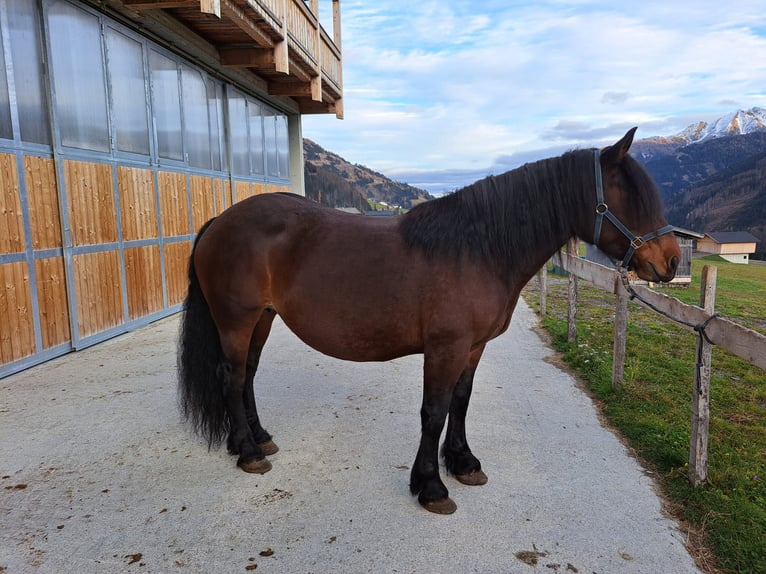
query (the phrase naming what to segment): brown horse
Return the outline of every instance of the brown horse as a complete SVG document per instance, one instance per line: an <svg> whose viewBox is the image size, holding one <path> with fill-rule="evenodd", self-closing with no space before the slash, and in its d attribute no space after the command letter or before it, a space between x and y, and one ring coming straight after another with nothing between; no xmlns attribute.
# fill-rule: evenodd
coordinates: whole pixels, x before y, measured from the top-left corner
<svg viewBox="0 0 766 574"><path fill-rule="evenodd" d="M265 457L278 449L259 421L252 382L273 320L277 314L302 341L329 356L356 361L382 361L417 353L425 355L420 445L411 472L410 489L428 511L451 514L456 507L439 475L438 442L446 419L450 416L442 454L448 471L464 484L481 485L488 480L466 440L465 421L475 372L487 342L506 331L522 287L573 235L593 243L649 281L669 281L674 275L681 251L664 218L656 186L640 165L628 154L635 128L614 145L603 150L578 150L487 178L447 196L420 205L401 217L379 219L349 214L323 207L291 193L262 195L239 202L201 228L188 266L190 283L180 335L179 366L180 401L185 415L212 446L220 443L228 433L228 451L239 456L237 464L246 472L265 473L272 467Z"/></svg>

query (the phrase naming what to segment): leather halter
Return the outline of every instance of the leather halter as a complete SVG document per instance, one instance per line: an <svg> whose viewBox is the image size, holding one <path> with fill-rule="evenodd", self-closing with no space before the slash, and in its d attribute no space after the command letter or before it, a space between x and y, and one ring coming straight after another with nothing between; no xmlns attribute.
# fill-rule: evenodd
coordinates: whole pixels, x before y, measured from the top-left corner
<svg viewBox="0 0 766 574"><path fill-rule="evenodd" d="M597 247L600 236L604 216L630 241L630 246L623 259L619 265L626 269L635 251L651 240L675 230L675 226L671 225L667 225L642 236L636 236L609 210L608 206L604 201L603 179L601 170L600 159L600 149L594 149L595 173L597 205L595 209L596 215L593 243Z"/></svg>

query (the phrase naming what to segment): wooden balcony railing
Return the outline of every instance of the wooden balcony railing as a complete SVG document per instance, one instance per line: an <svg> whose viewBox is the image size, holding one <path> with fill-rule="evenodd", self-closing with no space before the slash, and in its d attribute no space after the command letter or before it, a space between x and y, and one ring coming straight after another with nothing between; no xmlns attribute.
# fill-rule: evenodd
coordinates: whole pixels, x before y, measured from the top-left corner
<svg viewBox="0 0 766 574"><path fill-rule="evenodd" d="M223 67L245 69L265 82L268 94L291 97L297 102L301 113L333 113L342 118L342 55L340 41L340 0L115 0L138 20L148 18L167 26L168 18L182 25L218 50L220 63ZM319 1L331 1L333 5L333 28L331 37L319 24Z"/></svg>

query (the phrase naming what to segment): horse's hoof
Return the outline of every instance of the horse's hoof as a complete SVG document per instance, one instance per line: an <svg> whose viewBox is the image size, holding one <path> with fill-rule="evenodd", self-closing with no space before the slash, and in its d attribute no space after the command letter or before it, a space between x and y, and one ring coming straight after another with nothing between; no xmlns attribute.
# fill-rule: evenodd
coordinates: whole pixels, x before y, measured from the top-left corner
<svg viewBox="0 0 766 574"><path fill-rule="evenodd" d="M244 471L249 473L264 474L272 469L272 465L268 459L263 458L261 459L256 459L248 461L238 461L238 466Z"/></svg>
<svg viewBox="0 0 766 574"><path fill-rule="evenodd" d="M279 447L271 440L258 444L265 456L269 456L275 454L279 451Z"/></svg>
<svg viewBox="0 0 766 574"><path fill-rule="evenodd" d="M488 482L488 478L486 474L481 470L475 470L471 472L466 474L459 474L454 476L460 483L471 486L477 486L486 484Z"/></svg>
<svg viewBox="0 0 766 574"><path fill-rule="evenodd" d="M445 515L451 514L455 512L457 508L456 503L448 497L445 498L431 501L421 502L421 504L427 511L438 514Z"/></svg>

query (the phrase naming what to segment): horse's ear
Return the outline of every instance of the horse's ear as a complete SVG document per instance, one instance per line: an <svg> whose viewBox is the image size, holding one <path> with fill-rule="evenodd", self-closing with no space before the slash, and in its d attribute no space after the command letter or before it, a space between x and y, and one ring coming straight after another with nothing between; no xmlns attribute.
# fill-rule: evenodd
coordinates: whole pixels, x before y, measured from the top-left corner
<svg viewBox="0 0 766 574"><path fill-rule="evenodd" d="M628 153L629 150L632 144L637 127L633 127L618 142L602 151L602 155L608 162L615 163L620 163Z"/></svg>

